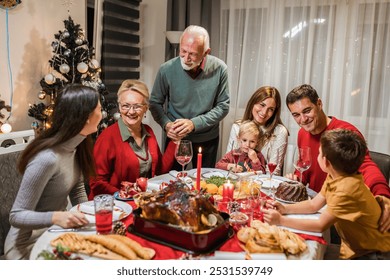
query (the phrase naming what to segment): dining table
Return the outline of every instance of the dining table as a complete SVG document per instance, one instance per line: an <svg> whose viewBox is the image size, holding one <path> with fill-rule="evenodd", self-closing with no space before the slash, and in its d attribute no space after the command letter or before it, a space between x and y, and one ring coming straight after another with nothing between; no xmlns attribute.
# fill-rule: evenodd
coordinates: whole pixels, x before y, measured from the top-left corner
<svg viewBox="0 0 390 280"><path fill-rule="evenodd" d="M196 254L183 250L178 249L163 242L159 242L154 239L150 239L126 229L125 235L141 244L142 246L154 249L156 253L153 260L186 259L219 260L244 260L248 258L248 254L244 250L237 237L237 231L233 229L233 234L230 236L212 252L205 254ZM281 253L254 253L250 254L250 259L257 259L272 260L276 259L287 260L318 260L323 259L329 239L329 232L318 233L301 231L287 228L301 236L304 240L308 249L298 255L294 255ZM59 227L54 225L46 230L40 237L35 244L30 255L30 260L34 260L39 259L39 255L43 250L53 251L50 242L65 232ZM158 191L162 183L166 183L177 180L178 173L175 170L166 174L156 176L148 180L148 184L147 191ZM227 176L233 179L238 179L244 176L255 176L259 179L267 180L268 175L262 174L230 174L223 170L219 170L211 168L202 168L202 173L206 178L208 173L211 176L216 175ZM125 201L131 208L129 215L122 219L121 223L124 228L130 228L134 221L134 211L137 207L133 200ZM292 217L299 219L305 218L314 219L319 218L320 213L306 215L293 215ZM186 175L195 181L196 169L188 170ZM83 231L83 230L76 232L84 235L95 234L94 230L90 228ZM269 195L270 188L261 190L265 195ZM284 180L284 177L274 176L273 180ZM309 198L316 194L309 189ZM88 256L84 256L85 259L95 259L92 257Z"/></svg>

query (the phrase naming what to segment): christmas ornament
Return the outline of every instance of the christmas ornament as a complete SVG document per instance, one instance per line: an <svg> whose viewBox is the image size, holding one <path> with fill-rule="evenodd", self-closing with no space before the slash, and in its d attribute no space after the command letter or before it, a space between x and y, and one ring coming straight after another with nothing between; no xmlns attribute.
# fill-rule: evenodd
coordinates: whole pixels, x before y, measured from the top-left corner
<svg viewBox="0 0 390 280"><path fill-rule="evenodd" d="M32 121L31 128L36 129L40 126L39 125L37 121L34 121L33 123Z"/></svg>
<svg viewBox="0 0 390 280"><path fill-rule="evenodd" d="M44 91L40 91L38 95L38 98L42 100L46 98L46 93Z"/></svg>
<svg viewBox="0 0 390 280"><path fill-rule="evenodd" d="M68 38L70 35L68 31L66 29L62 34L63 38Z"/></svg>
<svg viewBox="0 0 390 280"><path fill-rule="evenodd" d="M50 117L51 116L53 112L53 108L51 106L47 107L44 111L44 113L45 115Z"/></svg>
<svg viewBox="0 0 390 280"><path fill-rule="evenodd" d="M64 64L61 64L59 70L60 68L60 72L64 74L68 73L70 70L69 64L68 66L65 62Z"/></svg>
<svg viewBox="0 0 390 280"><path fill-rule="evenodd" d="M21 3L21 1L19 0L1 0L0 3L0 7L7 9L15 8L17 5Z"/></svg>
<svg viewBox="0 0 390 280"><path fill-rule="evenodd" d="M45 82L50 85L54 84L56 80L55 76L52 74L51 73L47 74L44 78Z"/></svg>
<svg viewBox="0 0 390 280"><path fill-rule="evenodd" d="M107 116L108 115L106 111L103 110L102 113L102 117L104 120Z"/></svg>
<svg viewBox="0 0 390 280"><path fill-rule="evenodd" d="M81 38L77 38L75 41L76 44L78 45L82 45L83 41Z"/></svg>
<svg viewBox="0 0 390 280"><path fill-rule="evenodd" d="M70 49L66 49L64 52L64 55L68 57L70 56L71 52L71 50Z"/></svg>
<svg viewBox="0 0 390 280"><path fill-rule="evenodd" d="M100 63L95 59L91 59L91 61L89 63L89 67L92 69L98 69L100 67Z"/></svg>
<svg viewBox="0 0 390 280"><path fill-rule="evenodd" d="M80 62L77 66L77 68L78 72L82 73L82 74L87 72L88 71L88 67L86 63L82 62Z"/></svg>
<svg viewBox="0 0 390 280"><path fill-rule="evenodd" d="M10 133L12 130L12 126L8 123L4 123L1 127L1 132L6 133Z"/></svg>
<svg viewBox="0 0 390 280"><path fill-rule="evenodd" d="M113 116L116 121L120 119L121 116L119 112L116 112Z"/></svg>
<svg viewBox="0 0 390 280"><path fill-rule="evenodd" d="M54 50L56 50L59 44L58 41L53 41L51 45Z"/></svg>

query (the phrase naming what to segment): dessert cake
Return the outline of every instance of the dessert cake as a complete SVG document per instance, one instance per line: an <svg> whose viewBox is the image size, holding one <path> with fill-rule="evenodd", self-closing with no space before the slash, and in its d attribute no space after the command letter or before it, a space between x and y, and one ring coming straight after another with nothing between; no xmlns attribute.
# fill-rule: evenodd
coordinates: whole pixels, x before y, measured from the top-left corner
<svg viewBox="0 0 390 280"><path fill-rule="evenodd" d="M308 199L308 196L306 188L302 183L295 181L285 181L280 183L275 194L276 197L282 200L294 202L298 202L303 201Z"/></svg>

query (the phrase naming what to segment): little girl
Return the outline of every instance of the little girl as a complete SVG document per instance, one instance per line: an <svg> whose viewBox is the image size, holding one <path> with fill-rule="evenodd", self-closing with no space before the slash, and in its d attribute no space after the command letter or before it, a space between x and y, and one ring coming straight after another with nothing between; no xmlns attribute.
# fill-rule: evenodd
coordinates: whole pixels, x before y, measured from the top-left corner
<svg viewBox="0 0 390 280"><path fill-rule="evenodd" d="M260 131L258 126L253 121L249 121L242 122L239 129L238 138L238 143L241 148L234 149L223 156L216 164L216 168L227 170L231 170L237 173L241 172L256 171L261 171L265 174L265 161L264 157L261 152L256 150L258 146L260 137ZM234 156L237 156L237 160L235 161Z"/></svg>

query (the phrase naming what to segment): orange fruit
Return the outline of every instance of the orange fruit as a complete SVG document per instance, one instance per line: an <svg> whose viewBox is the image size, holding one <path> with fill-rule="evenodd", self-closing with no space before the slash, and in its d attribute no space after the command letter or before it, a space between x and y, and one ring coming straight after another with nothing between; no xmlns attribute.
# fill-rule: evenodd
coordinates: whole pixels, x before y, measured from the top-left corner
<svg viewBox="0 0 390 280"><path fill-rule="evenodd" d="M218 186L214 184L209 184L211 183L207 184L206 183L206 188L208 193L213 194L219 193L218 192Z"/></svg>
<svg viewBox="0 0 390 280"><path fill-rule="evenodd" d="M207 185L206 181L201 180L200 182L200 186L202 189L206 189L206 185ZM194 184L194 188L197 189L197 185L195 181Z"/></svg>

